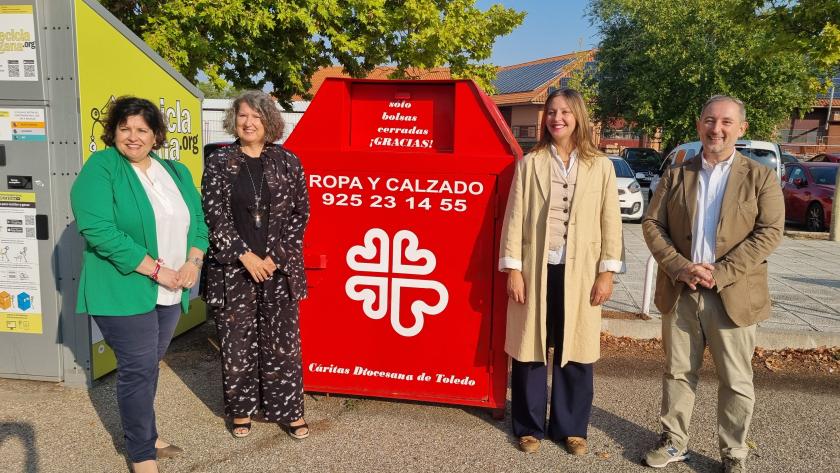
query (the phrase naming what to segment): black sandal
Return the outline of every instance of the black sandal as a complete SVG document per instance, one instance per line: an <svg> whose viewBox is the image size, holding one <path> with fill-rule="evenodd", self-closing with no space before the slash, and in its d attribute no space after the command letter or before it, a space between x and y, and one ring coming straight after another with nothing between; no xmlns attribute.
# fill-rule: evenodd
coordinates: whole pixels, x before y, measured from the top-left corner
<svg viewBox="0 0 840 473"><path fill-rule="evenodd" d="M252 423L250 421L246 423L238 424L231 421L232 427L231 425L230 431L233 437L238 438L242 438L246 437L250 434L251 428ZM240 429L244 429L244 432L236 432Z"/></svg>
<svg viewBox="0 0 840 473"><path fill-rule="evenodd" d="M283 426L288 434L293 438L297 440L302 440L306 438L310 435L310 429L307 423L304 420L304 423L299 425L291 426L293 425L285 425ZM305 433L299 433L300 431L306 429Z"/></svg>

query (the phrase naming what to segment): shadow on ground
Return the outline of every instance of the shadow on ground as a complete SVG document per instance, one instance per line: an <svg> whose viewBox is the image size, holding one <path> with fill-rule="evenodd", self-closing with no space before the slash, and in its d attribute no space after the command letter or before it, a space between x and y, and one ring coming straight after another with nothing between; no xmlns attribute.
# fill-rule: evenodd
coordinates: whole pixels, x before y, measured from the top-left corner
<svg viewBox="0 0 840 473"><path fill-rule="evenodd" d="M811 284L817 286L823 286L835 288L840 288L840 280L833 278L819 278L797 277L782 276L782 278L790 281L808 284Z"/></svg>
<svg viewBox="0 0 840 473"><path fill-rule="evenodd" d="M38 464L39 462L37 449L35 443L35 430L32 425L27 423L15 422L2 422L0 425L0 448L5 442L17 439L22 443L26 452L26 459L23 466L26 473L34 473L38 471Z"/></svg>
<svg viewBox="0 0 840 473"><path fill-rule="evenodd" d="M645 453L656 445L659 439L659 434L653 431L598 407L594 407L589 425L602 431L622 447L622 456L630 463L641 464L641 460ZM720 465L719 461L693 451L689 451L690 459L686 464L695 472L706 472L717 471Z"/></svg>
<svg viewBox="0 0 840 473"><path fill-rule="evenodd" d="M185 386L199 399L203 402L207 409L219 418L224 418L224 408L222 396L221 362L219 353L210 342L217 340L214 324L212 320L208 320L173 340L164 358L164 362L180 379Z"/></svg>
<svg viewBox="0 0 840 473"><path fill-rule="evenodd" d="M92 405L97 414L101 423L110 436L115 449L121 454L125 455L124 444L124 439L116 396L116 371L93 381L93 386L87 391Z"/></svg>

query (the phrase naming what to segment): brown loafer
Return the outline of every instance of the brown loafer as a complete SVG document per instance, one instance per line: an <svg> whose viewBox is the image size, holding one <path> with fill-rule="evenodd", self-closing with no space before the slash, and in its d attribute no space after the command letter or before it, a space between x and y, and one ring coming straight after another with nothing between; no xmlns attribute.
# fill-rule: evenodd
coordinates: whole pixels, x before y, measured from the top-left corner
<svg viewBox="0 0 840 473"><path fill-rule="evenodd" d="M539 451L541 444L540 440L535 437L531 436L524 436L519 438L519 449L526 453L535 453Z"/></svg>
<svg viewBox="0 0 840 473"><path fill-rule="evenodd" d="M573 455L584 455L588 453L588 448L586 439L581 437L567 437L565 443L566 448L567 452Z"/></svg>
<svg viewBox="0 0 840 473"><path fill-rule="evenodd" d="M158 459L165 458L172 458L176 457L182 453L183 453L183 449L173 444L167 446L162 448L156 448L156 454Z"/></svg>

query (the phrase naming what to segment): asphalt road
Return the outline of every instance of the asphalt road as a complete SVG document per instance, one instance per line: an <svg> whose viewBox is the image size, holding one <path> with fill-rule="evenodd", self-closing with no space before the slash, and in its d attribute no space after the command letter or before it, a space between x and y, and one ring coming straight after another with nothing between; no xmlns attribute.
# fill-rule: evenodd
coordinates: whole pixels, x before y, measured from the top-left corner
<svg viewBox="0 0 840 473"><path fill-rule="evenodd" d="M318 395L306 397L307 418L314 432L308 440L295 441L271 423L257 423L248 439L235 439L224 429L218 357L206 340L213 327L207 324L174 341L162 370L158 399L158 427L161 435L186 449L182 457L161 462L162 472L528 472L553 471L578 472L653 472L639 464L640 455L657 440L661 361L658 354L639 357L613 351L596 365L596 396L589 437L592 453L582 457L569 456L561 447L544 441L541 452L529 456L518 451L509 430L509 419L494 421L486 410L419 403ZM114 393L115 375L108 375L89 391L40 382L0 380L0 469L4 472L126 472ZM840 472L840 375L780 375L763 371L756 376L757 407L751 432L750 472ZM692 426L692 461L664 470L678 472L713 472L719 469L715 432L716 381L709 367L703 373Z"/></svg>

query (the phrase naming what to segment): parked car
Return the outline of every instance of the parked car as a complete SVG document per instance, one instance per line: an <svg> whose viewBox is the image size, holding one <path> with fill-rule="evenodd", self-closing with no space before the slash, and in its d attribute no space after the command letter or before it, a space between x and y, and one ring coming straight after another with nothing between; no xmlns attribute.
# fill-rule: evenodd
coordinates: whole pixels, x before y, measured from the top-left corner
<svg viewBox="0 0 840 473"><path fill-rule="evenodd" d="M614 166L618 189L620 209L622 220L629 220L638 221L644 216L644 200L640 185L635 178L633 171L627 162L622 158L615 156L609 156Z"/></svg>
<svg viewBox="0 0 840 473"><path fill-rule="evenodd" d="M659 167L661 163L661 156L658 151L651 148L626 148L620 152L620 157L624 159L634 172L636 180L643 186L648 186Z"/></svg>
<svg viewBox="0 0 840 473"><path fill-rule="evenodd" d="M808 231L822 231L829 228L832 216L831 212L836 183L837 172L840 164L823 162L804 162L788 165L786 174L783 178L783 191L787 222L804 225Z"/></svg>
<svg viewBox="0 0 840 473"><path fill-rule="evenodd" d="M800 162L800 161L796 156L786 152L782 152L781 157L782 163L785 164L794 164Z"/></svg>
<svg viewBox="0 0 840 473"><path fill-rule="evenodd" d="M800 162L800 161L797 157L793 155L783 151L781 155L782 167L782 173L783 177L786 174L785 169L786 164L794 164Z"/></svg>
<svg viewBox="0 0 840 473"><path fill-rule="evenodd" d="M781 158L781 151L778 145L772 142L752 140L738 140L735 145L737 151L743 155L760 163L774 170L781 181L783 170ZM651 180L650 189L650 195L654 193L660 177L665 169L682 163L700 154L702 150L702 143L697 141L682 144L674 148L665 158L656 174L658 176Z"/></svg>
<svg viewBox="0 0 840 473"><path fill-rule="evenodd" d="M809 159L808 162L821 162L840 163L840 153L827 153L825 154L819 154Z"/></svg>

